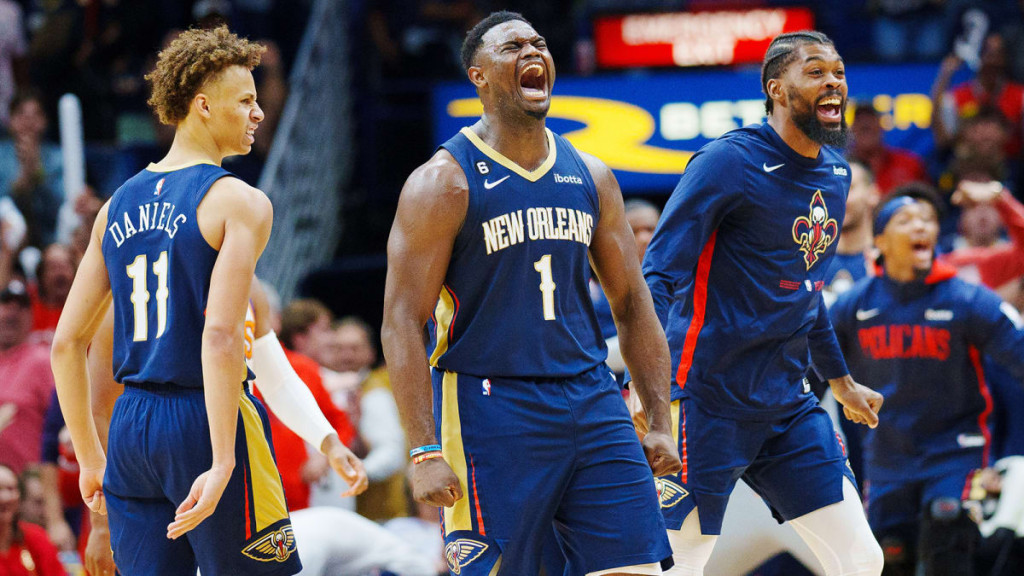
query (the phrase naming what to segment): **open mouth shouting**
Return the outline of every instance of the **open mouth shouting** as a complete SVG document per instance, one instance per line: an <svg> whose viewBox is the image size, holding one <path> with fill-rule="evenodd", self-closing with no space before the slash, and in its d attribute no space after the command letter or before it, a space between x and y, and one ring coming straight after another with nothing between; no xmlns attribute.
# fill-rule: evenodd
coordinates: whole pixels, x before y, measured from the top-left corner
<svg viewBox="0 0 1024 576"><path fill-rule="evenodd" d="M523 95L526 100L535 101L542 101L547 99L548 95L548 87L546 70L540 62L534 61L527 64L521 69L519 77L519 84Z"/></svg>
<svg viewBox="0 0 1024 576"><path fill-rule="evenodd" d="M819 99L816 106L816 111L820 121L829 124L836 124L841 122L842 118L843 99L840 95L834 94L830 94Z"/></svg>
<svg viewBox="0 0 1024 576"><path fill-rule="evenodd" d="M911 247L916 263L921 264L930 264L934 253L934 243L929 241L921 240L912 242Z"/></svg>

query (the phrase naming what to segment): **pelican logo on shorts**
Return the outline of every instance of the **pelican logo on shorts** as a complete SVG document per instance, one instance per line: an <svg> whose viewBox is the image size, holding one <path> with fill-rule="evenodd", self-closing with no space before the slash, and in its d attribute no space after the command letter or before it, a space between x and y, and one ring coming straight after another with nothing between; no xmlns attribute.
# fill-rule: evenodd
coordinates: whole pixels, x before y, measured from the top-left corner
<svg viewBox="0 0 1024 576"><path fill-rule="evenodd" d="M461 569L470 564L481 556L487 550L488 545L480 542L464 538L461 538L447 544L445 551L445 557L449 568L452 573L457 575L461 573Z"/></svg>
<svg viewBox="0 0 1024 576"><path fill-rule="evenodd" d="M242 553L251 558L263 562L285 562L296 549L293 527L289 524L265 535L243 549Z"/></svg>
<svg viewBox="0 0 1024 576"><path fill-rule="evenodd" d="M689 493L685 488L671 481L661 478L655 478L655 483L660 502L661 508L670 508L680 503Z"/></svg>

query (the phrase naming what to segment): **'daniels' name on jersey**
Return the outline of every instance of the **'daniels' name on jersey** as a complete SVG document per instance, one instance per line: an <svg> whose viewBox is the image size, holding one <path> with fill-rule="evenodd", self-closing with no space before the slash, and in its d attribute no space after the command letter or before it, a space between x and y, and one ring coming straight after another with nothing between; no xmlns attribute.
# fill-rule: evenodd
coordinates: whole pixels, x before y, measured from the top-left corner
<svg viewBox="0 0 1024 576"><path fill-rule="evenodd" d="M118 248L128 239L139 233L151 230L162 230L169 238L173 239L180 225L186 222L187 218L184 214L176 213L176 206L169 202L152 202L138 206L138 216L133 219L129 211L122 212L121 216L113 221L109 221L108 232Z"/></svg>

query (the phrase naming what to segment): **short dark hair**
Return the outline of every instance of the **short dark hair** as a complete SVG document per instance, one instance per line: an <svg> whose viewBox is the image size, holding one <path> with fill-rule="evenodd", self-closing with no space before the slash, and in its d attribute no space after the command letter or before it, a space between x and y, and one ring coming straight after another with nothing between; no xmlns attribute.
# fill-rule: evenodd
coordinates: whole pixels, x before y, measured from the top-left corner
<svg viewBox="0 0 1024 576"><path fill-rule="evenodd" d="M918 181L914 181L897 187L890 192L888 196L875 207L873 216L873 220L884 207L893 200L904 197L908 197L918 201L925 202L931 205L940 221L946 211L944 203L940 195L934 187L924 182Z"/></svg>
<svg viewBox="0 0 1024 576"><path fill-rule="evenodd" d="M859 159L853 158L848 158L848 163L851 167L855 165L859 166L866 174L870 184L875 184L875 176L874 172L869 165L865 162Z"/></svg>
<svg viewBox="0 0 1024 576"><path fill-rule="evenodd" d="M1010 123L1004 113L995 105L987 104L980 107L972 113L962 117L960 130L966 127L984 123L990 123L999 124L1002 128L1008 132L1011 130Z"/></svg>
<svg viewBox="0 0 1024 576"><path fill-rule="evenodd" d="M37 102L46 114L45 107L46 103L41 92L31 86L27 86L17 90L10 101L8 108L8 112L13 115L23 104L33 101Z"/></svg>
<svg viewBox="0 0 1024 576"><path fill-rule="evenodd" d="M333 323L332 329L336 331L344 327L353 327L361 330L364 334L369 345L373 350L375 355L379 355L380 348L379 344L379 339L376 330L367 322L358 316L350 315L341 318Z"/></svg>
<svg viewBox="0 0 1024 576"><path fill-rule="evenodd" d="M881 113L875 108L871 99L858 100L855 101L854 108L855 116L862 113L870 115L877 118L881 116Z"/></svg>
<svg viewBox="0 0 1024 576"><path fill-rule="evenodd" d="M292 301L282 312L281 323L281 332L278 338L284 346L294 350L294 340L297 335L305 334L311 326L325 316L330 321L333 317L331 310L318 300L307 298Z"/></svg>
<svg viewBox="0 0 1024 576"><path fill-rule="evenodd" d="M816 31L809 30L780 34L773 39L766 52L763 60L761 74L762 89L766 96L765 107L767 115L773 112L773 102L767 91L767 80L778 78L781 74L796 58L796 52L799 47L808 44L822 44L834 46L833 42L826 34Z"/></svg>
<svg viewBox="0 0 1024 576"><path fill-rule="evenodd" d="M531 26L533 25L524 17L519 12L503 11L494 12L476 24L468 31L461 48L461 60L464 70L468 70L472 65L476 54L482 43L482 38L491 28L513 20L519 20Z"/></svg>
<svg viewBox="0 0 1024 576"><path fill-rule="evenodd" d="M644 209L652 210L656 212L660 215L661 212L655 204L643 198L631 198L624 201L624 213L628 214L633 211Z"/></svg>

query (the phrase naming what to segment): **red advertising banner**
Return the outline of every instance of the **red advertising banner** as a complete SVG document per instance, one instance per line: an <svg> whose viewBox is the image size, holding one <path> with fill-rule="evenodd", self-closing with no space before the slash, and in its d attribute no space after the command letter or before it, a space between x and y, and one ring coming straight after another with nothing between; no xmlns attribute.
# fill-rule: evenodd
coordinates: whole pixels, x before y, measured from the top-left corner
<svg viewBox="0 0 1024 576"><path fill-rule="evenodd" d="M772 38L781 33L801 30L812 29L814 25L813 13L807 8L766 8L760 9L639 14L596 17L594 39L598 66L608 68L652 67L676 66L710 66L760 62Z"/></svg>

